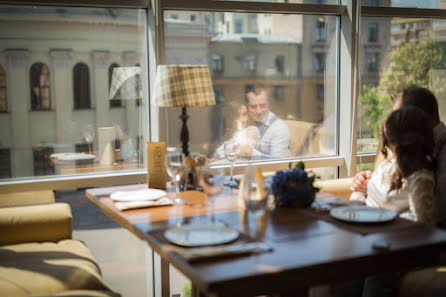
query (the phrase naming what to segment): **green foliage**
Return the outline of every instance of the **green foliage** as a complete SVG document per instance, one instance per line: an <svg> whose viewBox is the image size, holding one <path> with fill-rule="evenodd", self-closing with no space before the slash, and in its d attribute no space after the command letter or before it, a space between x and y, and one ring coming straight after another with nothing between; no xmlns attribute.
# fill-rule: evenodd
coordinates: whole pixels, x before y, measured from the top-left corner
<svg viewBox="0 0 446 297"><path fill-rule="evenodd" d="M301 161L297 163L295 167L300 169L305 170L305 164Z"/></svg>
<svg viewBox="0 0 446 297"><path fill-rule="evenodd" d="M183 289L184 295L184 297L191 297L192 295L192 289L191 282L187 282L189 283L186 283Z"/></svg>
<svg viewBox="0 0 446 297"><path fill-rule="evenodd" d="M360 101L365 107L364 115L366 118L366 124L376 138L379 138L379 124L392 109L391 95L392 95L412 85L415 85L431 89L439 97L444 96L446 89L446 85L443 76L433 74L436 70L446 68L446 47L444 43L430 40L416 42L406 43L391 53L389 67L381 73L380 78L379 86L376 88L363 87Z"/></svg>

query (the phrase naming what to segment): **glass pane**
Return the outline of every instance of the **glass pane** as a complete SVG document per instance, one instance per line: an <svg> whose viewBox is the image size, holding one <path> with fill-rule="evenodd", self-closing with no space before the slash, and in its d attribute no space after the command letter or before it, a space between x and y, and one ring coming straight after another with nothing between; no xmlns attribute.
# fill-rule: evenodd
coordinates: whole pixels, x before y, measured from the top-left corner
<svg viewBox="0 0 446 297"><path fill-rule="evenodd" d="M241 146L239 161L278 159L301 156L335 155L337 46L337 16L224 13L167 11L165 15L166 53L166 64L204 64L209 66L216 96L216 106L188 108L189 119L187 123L190 132L189 151L200 152L221 162L226 163L223 142L234 138ZM180 135L181 123L178 117L182 111L178 108L162 108L160 113L168 118L160 123L168 123L160 132L170 146L180 146ZM326 32L323 39L317 37L316 31L322 18ZM234 24L242 24L242 33L236 33L239 28ZM195 22L190 21L190 15L195 15Z"/></svg>
<svg viewBox="0 0 446 297"><path fill-rule="evenodd" d="M439 105L440 119L446 120L446 94L444 90L446 75L446 47L444 39L446 20L438 19L371 17L363 17L362 22L362 30L366 32L370 23L377 24L379 28L377 41L370 42L366 34L362 35L360 51L360 67L362 86L362 93L360 98L358 140L358 152L376 152L379 130L379 125L382 120L392 109L393 104L391 99L392 95L411 85L416 85L430 89L436 95Z"/></svg>
<svg viewBox="0 0 446 297"><path fill-rule="evenodd" d="M446 7L446 0L362 0L362 6L369 6L392 7L406 7L421 8L438 9L436 8L445 9Z"/></svg>
<svg viewBox="0 0 446 297"><path fill-rule="evenodd" d="M133 101L124 103L122 108L110 108L108 68L114 63L124 66L146 65L146 14L144 10L64 7L4 6L0 7L0 16L4 30L0 30L0 62L7 77L8 105L10 113L0 113L0 150L4 151L2 164L11 164L0 166L0 177L23 178L37 176L81 174L131 169L143 167L141 141L147 98L142 98L144 103L139 106ZM142 76L146 77L147 71L143 66ZM122 101L126 101L121 91Z"/></svg>

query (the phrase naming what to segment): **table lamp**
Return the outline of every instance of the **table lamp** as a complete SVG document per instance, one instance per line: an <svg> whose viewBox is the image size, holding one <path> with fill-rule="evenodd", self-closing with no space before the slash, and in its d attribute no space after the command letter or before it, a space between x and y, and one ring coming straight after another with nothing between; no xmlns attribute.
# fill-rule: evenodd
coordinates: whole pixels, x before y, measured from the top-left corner
<svg viewBox="0 0 446 297"><path fill-rule="evenodd" d="M189 117L186 110L187 107L208 106L216 105L209 69L206 65L159 65L157 69L156 82L155 80L154 103L160 107L182 107L182 112L179 118L182 120L182 126L180 136L183 152L185 156L189 156L188 141L189 143L189 132L187 126L187 120Z"/></svg>
<svg viewBox="0 0 446 297"><path fill-rule="evenodd" d="M140 79L141 67L135 67L115 67L113 70L109 94L109 100L140 100L142 96L141 95L141 83ZM131 157L135 154L135 149L132 141L128 139L119 126L114 127L116 135L119 137L121 147L120 148L120 152L122 159L127 159ZM113 146L114 149L114 143Z"/></svg>
<svg viewBox="0 0 446 297"><path fill-rule="evenodd" d="M140 79L141 67L115 67L113 70L111 83L110 86L109 99L111 100L115 99L132 100L140 99L141 97Z"/></svg>

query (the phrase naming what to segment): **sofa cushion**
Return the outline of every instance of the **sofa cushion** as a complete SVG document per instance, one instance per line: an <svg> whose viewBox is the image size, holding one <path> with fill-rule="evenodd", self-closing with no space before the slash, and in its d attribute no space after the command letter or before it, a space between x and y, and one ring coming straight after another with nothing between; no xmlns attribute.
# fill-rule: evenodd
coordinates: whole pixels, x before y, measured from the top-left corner
<svg viewBox="0 0 446 297"><path fill-rule="evenodd" d="M51 204L24 206L0 208L0 245L6 245L30 242L48 242L46 241L56 242L65 239L71 239L72 231L72 218L71 209L69 205L65 203L55 203Z"/></svg>
<svg viewBox="0 0 446 297"><path fill-rule="evenodd" d="M4 193L0 194L0 207L22 206L27 205L33 205L54 203L55 201L54 192L51 190L41 190L39 191L16 192L10 193Z"/></svg>
<svg viewBox="0 0 446 297"><path fill-rule="evenodd" d="M100 270L88 249L82 242L73 240L63 240L56 243L28 243L4 246L0 248L0 290L3 296L38 296L53 295L70 290L98 290L111 291L103 281Z"/></svg>

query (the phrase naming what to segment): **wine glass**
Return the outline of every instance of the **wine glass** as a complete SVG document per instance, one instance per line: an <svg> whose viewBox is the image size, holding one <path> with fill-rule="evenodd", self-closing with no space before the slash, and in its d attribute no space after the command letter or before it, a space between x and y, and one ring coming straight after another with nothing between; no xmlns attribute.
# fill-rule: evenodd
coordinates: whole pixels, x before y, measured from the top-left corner
<svg viewBox="0 0 446 297"><path fill-rule="evenodd" d="M239 184L234 180L233 173L233 167L235 162L238 158L240 154L240 145L237 141L233 140L229 140L229 141L224 142L224 151L225 157L229 160L231 164L230 171L230 179L228 183L228 186L232 188L236 188Z"/></svg>
<svg viewBox="0 0 446 297"><path fill-rule="evenodd" d="M212 212L211 219L212 223L215 224L215 220L214 211L215 213L214 205L216 197L220 194L223 188L224 184L224 170L221 168L214 168L206 167L202 169L200 177L200 183L204 191L210 199L212 208Z"/></svg>
<svg viewBox="0 0 446 297"><path fill-rule="evenodd" d="M185 171L185 168L183 163L184 157L180 149L172 148L168 148L166 151L166 170L170 178L174 181L175 187L175 197L172 201L176 204L186 204L186 201L179 196L179 185Z"/></svg>
<svg viewBox="0 0 446 297"><path fill-rule="evenodd" d="M91 125L90 124L86 126L83 131L83 138L87 144L88 146L88 153L91 154L92 150L92 143L94 139L95 135L95 128Z"/></svg>

